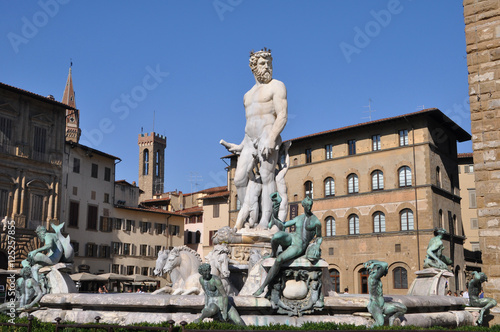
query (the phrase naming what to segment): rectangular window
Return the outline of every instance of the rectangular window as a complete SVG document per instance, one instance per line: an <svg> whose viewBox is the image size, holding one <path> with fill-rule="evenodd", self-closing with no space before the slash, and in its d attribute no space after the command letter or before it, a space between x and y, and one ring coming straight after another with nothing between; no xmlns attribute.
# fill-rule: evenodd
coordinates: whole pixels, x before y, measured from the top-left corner
<svg viewBox="0 0 500 332"><path fill-rule="evenodd" d="M78 158L74 158L73 161L73 172L76 173L80 173L80 159Z"/></svg>
<svg viewBox="0 0 500 332"><path fill-rule="evenodd" d="M9 149L11 145L12 135L12 120L7 118L1 117L0 118L0 148L2 151L9 152Z"/></svg>
<svg viewBox="0 0 500 332"><path fill-rule="evenodd" d="M116 230L120 230L122 229L122 225L123 219L117 218L115 218L114 221L114 229Z"/></svg>
<svg viewBox="0 0 500 332"><path fill-rule="evenodd" d="M150 227L150 223L148 222L144 222L140 221L139 224L140 232L143 233L147 233L149 231Z"/></svg>
<svg viewBox="0 0 500 332"><path fill-rule="evenodd" d="M87 218L87 229L90 230L97 230L98 214L98 206L88 205Z"/></svg>
<svg viewBox="0 0 500 332"><path fill-rule="evenodd" d="M332 159L333 157L333 148L332 144L329 144L325 146L325 159Z"/></svg>
<svg viewBox="0 0 500 332"><path fill-rule="evenodd" d="M113 254L118 255L120 254L121 244L120 242L112 242L111 245L111 249Z"/></svg>
<svg viewBox="0 0 500 332"><path fill-rule="evenodd" d="M110 194L108 193L104 193L104 197L103 202L105 203L109 203L110 201Z"/></svg>
<svg viewBox="0 0 500 332"><path fill-rule="evenodd" d="M169 225L169 231L170 235L179 235L180 233L180 226L173 225Z"/></svg>
<svg viewBox="0 0 500 332"><path fill-rule="evenodd" d="M470 228L473 229L479 229L478 224L478 219L476 218L471 218L470 221Z"/></svg>
<svg viewBox="0 0 500 332"><path fill-rule="evenodd" d="M100 247L99 254L99 258L110 258L110 246L106 245L101 245Z"/></svg>
<svg viewBox="0 0 500 332"><path fill-rule="evenodd" d="M72 194L76 196L77 194L78 196L78 187L73 187Z"/></svg>
<svg viewBox="0 0 500 332"><path fill-rule="evenodd" d="M476 197L476 190L474 189L468 189L469 199L469 208L477 208Z"/></svg>
<svg viewBox="0 0 500 332"><path fill-rule="evenodd" d="M348 154L351 155L355 155L356 153L356 140L348 140Z"/></svg>
<svg viewBox="0 0 500 332"><path fill-rule="evenodd" d="M97 257L97 251L98 247L96 244L92 243L87 243L86 248L86 252L85 256L88 257Z"/></svg>
<svg viewBox="0 0 500 332"><path fill-rule="evenodd" d="M75 202L71 201L70 203L69 210L69 222L68 226L71 227L78 227L79 207L79 202Z"/></svg>
<svg viewBox="0 0 500 332"><path fill-rule="evenodd" d="M219 218L219 204L214 204L213 207L213 218Z"/></svg>
<svg viewBox="0 0 500 332"><path fill-rule="evenodd" d="M408 136L408 130L404 129L405 130L399 130L399 146L405 146L409 145Z"/></svg>
<svg viewBox="0 0 500 332"><path fill-rule="evenodd" d="M395 244L395 252L401 252L401 244Z"/></svg>
<svg viewBox="0 0 500 332"><path fill-rule="evenodd" d="M105 167L104 180L109 182L111 179L111 169L107 167Z"/></svg>
<svg viewBox="0 0 500 332"><path fill-rule="evenodd" d="M158 245L156 246L155 247L155 257L158 257L159 252L162 250L162 247Z"/></svg>
<svg viewBox="0 0 500 332"><path fill-rule="evenodd" d="M379 135L373 135L372 138L372 149L373 151L377 151L381 149L381 136Z"/></svg>
<svg viewBox="0 0 500 332"><path fill-rule="evenodd" d="M119 264L112 264L112 267L111 272L117 274L119 274L120 273L119 268L120 268Z"/></svg>
<svg viewBox="0 0 500 332"><path fill-rule="evenodd" d="M142 267L141 269L141 273L143 276L147 276L148 274L148 269L149 271L148 267Z"/></svg>
<svg viewBox="0 0 500 332"><path fill-rule="evenodd" d="M112 223L112 218L108 217L101 217L100 226L100 231L106 232L110 232L112 231L113 221Z"/></svg>
<svg viewBox="0 0 500 332"><path fill-rule="evenodd" d="M124 243L123 246L123 255L130 255L131 251L131 244L129 243Z"/></svg>
<svg viewBox="0 0 500 332"><path fill-rule="evenodd" d="M135 266L127 266L126 274L129 275L133 275L134 273Z"/></svg>
<svg viewBox="0 0 500 332"><path fill-rule="evenodd" d="M147 247L149 247L145 244L141 244L140 247L140 256L147 256Z"/></svg>
<svg viewBox="0 0 500 332"><path fill-rule="evenodd" d="M34 128L34 136L33 151L33 155L34 159L40 160L44 160L45 156L46 149L47 131L45 128L41 128L36 126Z"/></svg>
<svg viewBox="0 0 500 332"><path fill-rule="evenodd" d="M311 163L312 161L312 154L311 149L306 149L305 152L305 157L306 161L304 162L308 163Z"/></svg>
<svg viewBox="0 0 500 332"><path fill-rule="evenodd" d="M334 249L335 248L331 247L329 249L329 255L332 256L334 255Z"/></svg>
<svg viewBox="0 0 500 332"><path fill-rule="evenodd" d="M213 237L217 231L218 230L212 230L210 231L209 232L209 246L213 246Z"/></svg>
<svg viewBox="0 0 500 332"><path fill-rule="evenodd" d="M126 221L125 230L130 232L131 231L132 231L134 227L135 229L135 221L133 220L129 220L127 219Z"/></svg>
<svg viewBox="0 0 500 332"><path fill-rule="evenodd" d="M91 169L91 177L96 178L98 178L98 165L93 163L92 162Z"/></svg>

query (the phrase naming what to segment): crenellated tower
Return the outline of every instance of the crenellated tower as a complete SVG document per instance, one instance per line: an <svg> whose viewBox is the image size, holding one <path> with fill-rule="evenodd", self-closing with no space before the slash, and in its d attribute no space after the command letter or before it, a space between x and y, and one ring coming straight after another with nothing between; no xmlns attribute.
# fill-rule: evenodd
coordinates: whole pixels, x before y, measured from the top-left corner
<svg viewBox="0 0 500 332"><path fill-rule="evenodd" d="M144 193L141 194L140 200L152 199L154 195L158 195L164 192L164 177L165 151L167 144L165 136L153 132L151 133L140 134L138 138L139 152L139 187Z"/></svg>

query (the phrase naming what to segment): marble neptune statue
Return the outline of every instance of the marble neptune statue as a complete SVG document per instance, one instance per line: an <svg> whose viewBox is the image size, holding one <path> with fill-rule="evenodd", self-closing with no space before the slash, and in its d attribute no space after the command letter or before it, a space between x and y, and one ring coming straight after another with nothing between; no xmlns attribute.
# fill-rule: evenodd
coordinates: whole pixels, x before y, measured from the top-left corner
<svg viewBox="0 0 500 332"><path fill-rule="evenodd" d="M281 134L287 122L287 94L285 86L281 81L272 78L272 60L271 51L265 48L257 52L251 52L249 64L256 81L255 85L244 95L244 103L246 120L245 135L240 145L221 141L219 142L231 152L239 155L234 180L239 201L247 206L255 206L260 196L260 220L254 224L259 228L266 229L271 218L272 206L270 195L277 190L275 179L280 148L282 143ZM251 209L240 210L236 223L236 228L240 229L249 216ZM254 215L259 215L253 210Z"/></svg>

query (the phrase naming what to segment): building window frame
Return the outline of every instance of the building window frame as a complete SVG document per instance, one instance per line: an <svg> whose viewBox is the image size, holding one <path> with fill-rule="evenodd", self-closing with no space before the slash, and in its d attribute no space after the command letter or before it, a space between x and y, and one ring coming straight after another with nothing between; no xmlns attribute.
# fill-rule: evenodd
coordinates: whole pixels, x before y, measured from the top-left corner
<svg viewBox="0 0 500 332"><path fill-rule="evenodd" d="M347 178L348 190L347 189L348 194L354 194L359 193L359 179L357 175L358 174L352 173L350 174L349 174Z"/></svg>
<svg viewBox="0 0 500 332"><path fill-rule="evenodd" d="M380 170L376 170L371 173L372 182L372 191L375 191L384 190L384 181L383 172Z"/></svg>
<svg viewBox="0 0 500 332"><path fill-rule="evenodd" d="M324 185L325 197L331 197L335 196L335 182L333 178L334 177L327 177L324 181Z"/></svg>
<svg viewBox="0 0 500 332"><path fill-rule="evenodd" d="M407 187L411 187L412 185L412 172L410 167L406 165L399 168L398 173L399 186L400 188Z"/></svg>
<svg viewBox="0 0 500 332"><path fill-rule="evenodd" d="M386 226L385 215L384 213L380 211L376 211L373 215L373 227L374 233L384 233L386 230Z"/></svg>
<svg viewBox="0 0 500 332"><path fill-rule="evenodd" d="M304 183L304 197L308 197L312 199L313 199L314 195L313 194L313 182L309 180Z"/></svg>
<svg viewBox="0 0 500 332"><path fill-rule="evenodd" d="M360 234L359 225L359 216L356 214L350 214L348 218L349 230L349 235L358 235Z"/></svg>
<svg viewBox="0 0 500 332"><path fill-rule="evenodd" d="M372 151L377 151L381 150L381 135L379 134L375 134L377 135L372 135Z"/></svg>
<svg viewBox="0 0 500 332"><path fill-rule="evenodd" d="M328 144L326 145L325 146L325 160L328 160L333 158L333 146L332 144Z"/></svg>
<svg viewBox="0 0 500 332"><path fill-rule="evenodd" d="M348 140L347 145L348 143L348 155L355 155L356 153L356 140L354 139L350 139L352 140Z"/></svg>
<svg viewBox="0 0 500 332"><path fill-rule="evenodd" d="M398 131L399 139L399 146L408 146L409 144L408 130L406 129L402 129Z"/></svg>
<svg viewBox="0 0 500 332"><path fill-rule="evenodd" d="M393 275L394 289L408 289L408 274L406 269L402 267L395 267L393 271Z"/></svg>
<svg viewBox="0 0 500 332"><path fill-rule="evenodd" d="M406 208L400 211L400 219L401 231L409 231L414 230L414 214L412 210L408 208Z"/></svg>
<svg viewBox="0 0 500 332"><path fill-rule="evenodd" d="M325 236L328 237L332 237L336 235L336 223L335 219L331 216L329 216L325 218Z"/></svg>

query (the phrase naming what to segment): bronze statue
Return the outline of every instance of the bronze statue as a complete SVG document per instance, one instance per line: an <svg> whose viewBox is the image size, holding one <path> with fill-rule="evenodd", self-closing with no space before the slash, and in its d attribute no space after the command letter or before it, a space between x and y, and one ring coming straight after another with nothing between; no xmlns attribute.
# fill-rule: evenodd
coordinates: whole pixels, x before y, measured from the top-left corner
<svg viewBox="0 0 500 332"><path fill-rule="evenodd" d="M385 303L383 295L383 289L381 279L384 276L388 274L388 265L386 262L374 260L371 260L364 263L364 267L369 271L368 284L370 299L367 307L369 312L371 313L375 321L374 326L384 326L384 317L389 316L389 324L391 327L394 323L394 320L404 315L407 311L407 307L400 303Z"/></svg>
<svg viewBox="0 0 500 332"><path fill-rule="evenodd" d="M451 271L450 270L447 265L453 265L452 260L443 254L444 247L442 239L444 234L446 234L446 230L442 228L438 228L434 231L435 235L429 242L427 250L427 255L424 261L424 268L434 268Z"/></svg>
<svg viewBox="0 0 500 332"><path fill-rule="evenodd" d="M469 293L469 305L477 307L481 307L479 320L478 318L477 323L478 325L482 325L484 319L484 315L489 313L489 309L497 305L496 299L488 298L480 298L479 295L481 291L481 283L488 281L486 274L484 272L480 272L474 271L472 280L469 283L468 291Z"/></svg>
<svg viewBox="0 0 500 332"><path fill-rule="evenodd" d="M222 282L219 277L211 274L211 266L206 263L200 265L198 271L201 276L199 280L202 287L205 293L205 307L203 308L201 316L193 322L201 322L205 318L213 318L222 321L230 321L234 324L239 325L245 325L244 321L240 317L235 307L229 303L229 299L227 295Z"/></svg>
<svg viewBox="0 0 500 332"><path fill-rule="evenodd" d="M276 257L274 264L269 271L263 283L260 287L253 295L258 296L262 294L264 290L278 274L282 265L287 262L304 255L308 251L308 258L314 258L318 259L320 256L320 247L322 240L321 227L321 223L311 210L313 203L312 199L306 196L302 202L305 213L294 218L284 223L277 219L277 214L279 211L279 206L281 199L278 193L270 195L273 202L273 212L269 226L270 229L274 224L281 230L274 234L271 240L271 249L272 247L271 257ZM285 232L284 228L295 226L295 232ZM316 237L315 243L311 244L312 248L308 249L309 244ZM280 245L283 250L278 256L277 252Z"/></svg>

